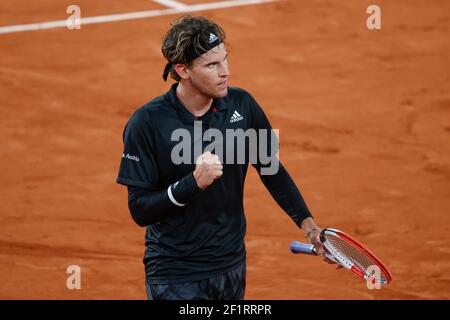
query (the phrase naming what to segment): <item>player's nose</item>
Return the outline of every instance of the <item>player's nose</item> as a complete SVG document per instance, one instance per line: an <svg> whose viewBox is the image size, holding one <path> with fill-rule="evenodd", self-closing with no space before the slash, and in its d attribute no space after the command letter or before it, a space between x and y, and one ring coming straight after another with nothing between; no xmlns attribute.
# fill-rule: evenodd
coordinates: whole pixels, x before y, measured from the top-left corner
<svg viewBox="0 0 450 320"><path fill-rule="evenodd" d="M219 76L222 77L226 77L230 75L229 69L227 64L220 64L219 71Z"/></svg>

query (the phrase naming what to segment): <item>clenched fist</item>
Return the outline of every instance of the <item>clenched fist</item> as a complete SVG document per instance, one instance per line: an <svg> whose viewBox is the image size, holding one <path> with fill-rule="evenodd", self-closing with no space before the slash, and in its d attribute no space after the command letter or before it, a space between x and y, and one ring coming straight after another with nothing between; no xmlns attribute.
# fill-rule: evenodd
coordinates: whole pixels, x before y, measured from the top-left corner
<svg viewBox="0 0 450 320"><path fill-rule="evenodd" d="M196 166L193 174L197 184L200 189L206 189L210 185L217 179L221 177L223 173L223 167L220 161L218 156L212 154L208 151L200 155L196 160Z"/></svg>

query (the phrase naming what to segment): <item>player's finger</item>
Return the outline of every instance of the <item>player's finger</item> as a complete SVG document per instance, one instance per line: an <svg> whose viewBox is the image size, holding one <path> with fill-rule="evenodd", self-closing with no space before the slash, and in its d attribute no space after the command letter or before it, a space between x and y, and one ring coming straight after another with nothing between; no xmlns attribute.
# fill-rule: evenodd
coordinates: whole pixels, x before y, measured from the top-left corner
<svg viewBox="0 0 450 320"><path fill-rule="evenodd" d="M216 161L213 157L209 156L207 156L203 158L204 163L208 164L209 165L215 164L217 163L217 159Z"/></svg>
<svg viewBox="0 0 450 320"><path fill-rule="evenodd" d="M208 154L205 153L203 157L203 161L207 164L221 164L219 157L208 152Z"/></svg>
<svg viewBox="0 0 450 320"><path fill-rule="evenodd" d="M207 163L208 159L211 157L211 153L208 151L204 153L199 155L196 160L196 164L202 164Z"/></svg>
<svg viewBox="0 0 450 320"><path fill-rule="evenodd" d="M221 164L213 164L210 166L210 170L214 171L219 170L223 170L223 165Z"/></svg>
<svg viewBox="0 0 450 320"><path fill-rule="evenodd" d="M321 256L324 256L325 258L325 251L323 246L320 242L318 243L313 244L315 245L316 253Z"/></svg>
<svg viewBox="0 0 450 320"><path fill-rule="evenodd" d="M211 157L213 162L219 164L221 164L220 158L216 155L214 155Z"/></svg>

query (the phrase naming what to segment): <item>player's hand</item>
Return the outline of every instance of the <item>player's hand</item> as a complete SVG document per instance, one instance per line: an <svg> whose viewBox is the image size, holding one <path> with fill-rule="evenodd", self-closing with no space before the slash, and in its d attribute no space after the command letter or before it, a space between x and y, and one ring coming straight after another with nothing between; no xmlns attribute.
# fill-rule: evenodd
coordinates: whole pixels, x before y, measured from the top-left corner
<svg viewBox="0 0 450 320"><path fill-rule="evenodd" d="M210 185L217 179L221 177L223 173L223 167L218 156L211 154L209 151L202 154L197 158L196 162L196 166L193 174L197 184L200 189L206 189Z"/></svg>
<svg viewBox="0 0 450 320"><path fill-rule="evenodd" d="M317 228L313 229L307 233L307 238L315 247L316 253L323 258L324 261L329 264L336 264L336 262L328 258L327 258L325 254L326 250L321 241L320 240L320 234L322 230L323 229ZM337 265L337 269L339 269L343 267L341 265Z"/></svg>

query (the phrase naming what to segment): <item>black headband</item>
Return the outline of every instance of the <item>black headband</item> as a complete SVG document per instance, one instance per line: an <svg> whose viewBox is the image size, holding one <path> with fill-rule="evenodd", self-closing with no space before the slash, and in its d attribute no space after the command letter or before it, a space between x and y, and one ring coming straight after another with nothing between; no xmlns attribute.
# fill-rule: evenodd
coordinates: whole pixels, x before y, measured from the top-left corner
<svg viewBox="0 0 450 320"><path fill-rule="evenodd" d="M221 44L224 41L220 37L213 32L206 29L202 29L199 38L200 48L196 48L192 42L187 50L186 55L186 59L187 63L188 63L196 59L208 51L217 46ZM164 81L167 81L168 75L172 71L174 66L177 62L171 62L169 61L166 65L164 69L163 76Z"/></svg>

